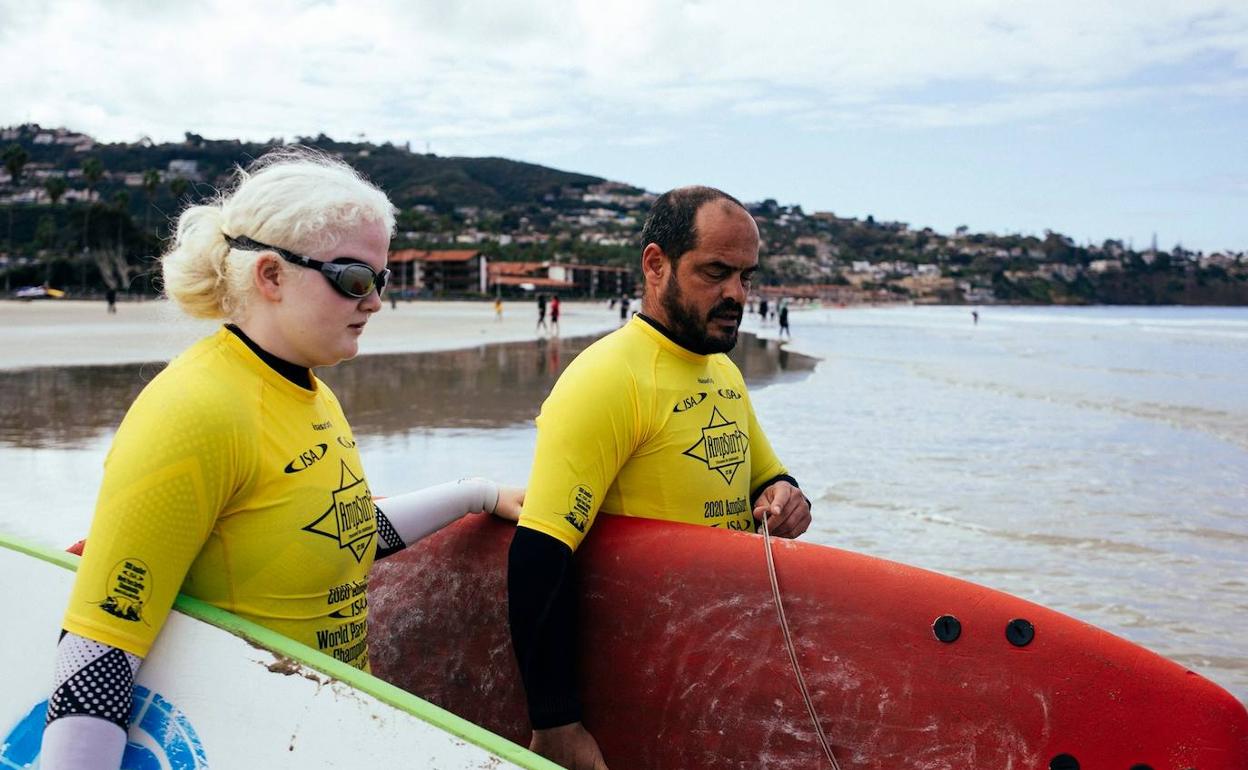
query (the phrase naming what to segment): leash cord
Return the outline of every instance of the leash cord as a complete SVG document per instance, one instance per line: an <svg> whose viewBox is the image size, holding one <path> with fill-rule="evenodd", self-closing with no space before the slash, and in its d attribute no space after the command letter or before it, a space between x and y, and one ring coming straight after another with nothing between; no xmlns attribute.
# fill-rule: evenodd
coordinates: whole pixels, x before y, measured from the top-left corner
<svg viewBox="0 0 1248 770"><path fill-rule="evenodd" d="M833 770L841 770L824 733L800 667L782 602L774 563L767 517L763 514L763 539L767 565L772 591L786 649L794 671L800 691L820 744Z"/></svg>

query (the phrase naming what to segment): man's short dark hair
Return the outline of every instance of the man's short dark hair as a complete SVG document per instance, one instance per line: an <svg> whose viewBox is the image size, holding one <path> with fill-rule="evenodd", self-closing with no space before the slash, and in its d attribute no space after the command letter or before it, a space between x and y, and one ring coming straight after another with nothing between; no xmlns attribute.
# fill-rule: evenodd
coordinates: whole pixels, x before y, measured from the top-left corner
<svg viewBox="0 0 1248 770"><path fill-rule="evenodd" d="M651 208L642 230L642 248L651 243L656 243L670 260L676 260L686 252L697 247L698 237L695 224L697 212L704 204L719 200L729 202L745 210L744 205L734 197L718 189L706 186L688 186L670 190L657 198Z"/></svg>

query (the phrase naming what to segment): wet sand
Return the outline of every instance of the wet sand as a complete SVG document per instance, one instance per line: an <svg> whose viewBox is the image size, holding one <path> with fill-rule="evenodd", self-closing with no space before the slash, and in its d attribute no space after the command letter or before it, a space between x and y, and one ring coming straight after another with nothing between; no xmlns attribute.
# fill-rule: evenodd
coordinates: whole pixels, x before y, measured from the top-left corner
<svg viewBox="0 0 1248 770"><path fill-rule="evenodd" d="M47 300L28 302L2 300L0 306L0 369L15 369L167 361L197 339L212 332L220 322L188 319L167 301L119 302L117 314L108 315L104 301ZM361 340L361 355L451 350L491 343L537 340L535 302L504 302L503 320L497 322L491 302L449 301L400 302L394 310L388 303L371 320ZM618 327L618 311L611 311L606 303L568 302L561 304L561 337L572 337L599 334Z"/></svg>

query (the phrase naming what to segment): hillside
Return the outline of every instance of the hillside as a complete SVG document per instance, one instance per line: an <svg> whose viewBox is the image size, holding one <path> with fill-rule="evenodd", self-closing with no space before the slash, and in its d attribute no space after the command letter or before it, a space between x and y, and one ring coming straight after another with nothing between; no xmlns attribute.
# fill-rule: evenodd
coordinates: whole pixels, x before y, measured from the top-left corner
<svg viewBox="0 0 1248 770"><path fill-rule="evenodd" d="M840 302L888 301L1053 304L1248 304L1248 254L1236 252L1205 254L1182 248L1136 250L1121 240L1080 244L1056 231L1038 235L973 233L962 227L950 235L904 223L813 212L770 199L747 204L762 234L762 262L756 283L761 290ZM237 164L245 164L282 140L259 143L208 139L188 132L182 142L103 144L72 130L26 125L0 130L5 160L19 175L0 174L0 224L6 228L0 270L6 285L49 282L91 292L116 272L122 284L151 292L149 276L175 214L188 203L212 196ZM440 157L389 144L337 141L323 135L295 141L342 157L384 188L400 209L394 247L477 248L494 261L578 262L636 267L637 237L655 195L627 184L502 158Z"/></svg>
<svg viewBox="0 0 1248 770"><path fill-rule="evenodd" d="M605 179L499 158L444 157L417 153L389 144L378 145L337 141L322 135L296 138L294 142L342 156L385 189L400 209L422 204L449 209L459 205L499 208L540 200L567 188L583 190ZM236 164L242 164L285 142L277 138L263 143L247 143L236 140L209 140L189 132L183 142L157 144L148 142L107 144L94 142L80 134L65 132L63 141L35 141L49 132L33 124L6 130L8 143L20 145L29 155L28 170L79 168L85 155L99 159L107 176L100 188L102 194L123 182L125 174L141 174L151 168L168 173L171 167L190 168L184 164L194 163L195 172L182 172L195 181L211 184L225 177Z"/></svg>

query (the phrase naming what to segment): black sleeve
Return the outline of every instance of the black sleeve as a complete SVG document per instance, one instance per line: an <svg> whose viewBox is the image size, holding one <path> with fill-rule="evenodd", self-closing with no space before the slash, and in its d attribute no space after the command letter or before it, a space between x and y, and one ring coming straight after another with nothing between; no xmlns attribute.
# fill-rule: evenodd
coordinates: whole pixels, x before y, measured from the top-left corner
<svg viewBox="0 0 1248 770"><path fill-rule="evenodd" d="M526 694L531 725L535 729L546 729L580 721L582 713L576 672L577 634L577 596L572 551L567 545L544 533L525 527L518 527L510 548L508 573L509 617L512 640Z"/></svg>
<svg viewBox="0 0 1248 770"><path fill-rule="evenodd" d="M751 494L751 506L756 505L758 499L767 488L778 481L786 481L796 488L800 490L800 486L794 477L786 474L780 474L761 483ZM812 507L809 498L802 494L806 500L808 507Z"/></svg>

